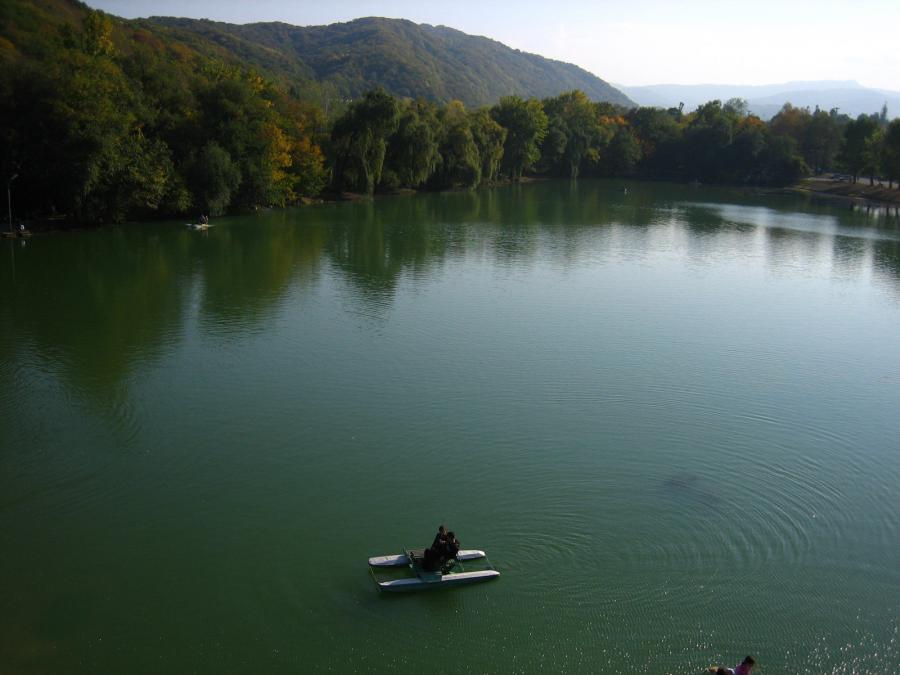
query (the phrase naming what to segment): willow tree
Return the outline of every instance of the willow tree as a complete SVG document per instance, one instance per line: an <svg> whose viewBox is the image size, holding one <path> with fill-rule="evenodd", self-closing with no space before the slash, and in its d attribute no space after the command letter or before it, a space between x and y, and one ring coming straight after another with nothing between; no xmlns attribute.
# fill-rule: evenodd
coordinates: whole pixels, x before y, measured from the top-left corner
<svg viewBox="0 0 900 675"><path fill-rule="evenodd" d="M475 187L481 180L481 159L472 134L470 119L461 101L451 101L441 112L440 118L441 124L439 152L440 159L436 175L436 184L440 187Z"/></svg>
<svg viewBox="0 0 900 675"><path fill-rule="evenodd" d="M897 180L897 189L900 189L900 119L894 119L888 126L885 135L883 165L889 181Z"/></svg>
<svg viewBox="0 0 900 675"><path fill-rule="evenodd" d="M481 161L481 181L488 182L496 180L499 174L507 131L491 117L488 109L483 108L476 111L469 113L471 133Z"/></svg>
<svg viewBox="0 0 900 675"><path fill-rule="evenodd" d="M361 100L354 102L335 124L332 133L335 159L334 168L334 184L337 189L342 190L349 187L355 191L372 194L376 185L380 182L387 146L387 141L397 128L399 111L396 99L380 88L366 93Z"/></svg>
<svg viewBox="0 0 900 675"><path fill-rule="evenodd" d="M382 182L392 187L401 186L417 188L427 182L434 172L438 161L438 145L437 130L439 126L435 106L424 101L409 101L402 106L399 115L397 129L389 139L384 163Z"/></svg>
<svg viewBox="0 0 900 675"><path fill-rule="evenodd" d="M529 168L540 159L540 145L547 133L548 121L540 102L535 99L524 100L518 96L508 96L500 99L500 103L491 109L491 115L496 122L506 129L507 135L505 140L502 167L503 171L514 180L520 179L524 171Z"/></svg>

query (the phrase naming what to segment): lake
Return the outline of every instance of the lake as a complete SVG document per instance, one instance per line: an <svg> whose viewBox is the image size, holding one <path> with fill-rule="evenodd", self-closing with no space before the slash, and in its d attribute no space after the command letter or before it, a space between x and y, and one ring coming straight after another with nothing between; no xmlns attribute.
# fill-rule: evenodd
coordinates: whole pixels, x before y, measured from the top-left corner
<svg viewBox="0 0 900 675"><path fill-rule="evenodd" d="M883 673L900 670L900 224L889 216L801 198L667 184L551 181L479 191L395 197L219 218L207 232L190 231L182 222L157 222L0 241L0 580L0 672L529 672L688 673L753 654L760 673ZM365 559L428 544L441 522L457 532L464 548L484 548L501 577L461 589L395 596L377 592Z"/></svg>

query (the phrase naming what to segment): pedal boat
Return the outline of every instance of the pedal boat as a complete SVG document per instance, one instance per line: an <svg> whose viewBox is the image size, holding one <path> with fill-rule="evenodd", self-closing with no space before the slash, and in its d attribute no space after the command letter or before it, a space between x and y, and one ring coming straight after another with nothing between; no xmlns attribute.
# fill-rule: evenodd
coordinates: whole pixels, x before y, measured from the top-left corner
<svg viewBox="0 0 900 675"><path fill-rule="evenodd" d="M461 550L450 566L444 565L444 572L440 569L433 571L426 569L424 565L424 557L425 549L410 549L401 554L369 558L370 572L373 568L398 567L408 567L413 576L381 581L371 572L380 590L390 592L398 592L424 590L471 584L496 578L501 574L491 566L484 552L479 550ZM466 571L462 563L474 560L484 561L488 568L470 571Z"/></svg>

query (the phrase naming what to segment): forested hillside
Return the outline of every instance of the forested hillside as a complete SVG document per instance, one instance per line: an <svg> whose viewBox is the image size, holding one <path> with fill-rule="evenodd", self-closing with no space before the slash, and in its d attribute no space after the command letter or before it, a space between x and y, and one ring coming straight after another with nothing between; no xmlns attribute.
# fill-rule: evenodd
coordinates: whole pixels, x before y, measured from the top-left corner
<svg viewBox="0 0 900 675"><path fill-rule="evenodd" d="M574 65L515 50L491 39L469 35L450 28L416 24L403 19L367 18L325 26L300 27L279 23L237 25L201 20L155 17L149 23L191 32L241 55L247 62L280 75L286 63L303 65L305 72L332 94L344 98L355 98L375 87L382 87L393 95L442 102L459 99L467 106L491 105L507 94L542 98L575 89L585 92L590 99L628 106L634 105L624 94L592 74Z"/></svg>
<svg viewBox="0 0 900 675"><path fill-rule="evenodd" d="M94 11L73 0L10 0L0 4L0 170L5 181L16 174L15 193L17 212L44 216L56 214L71 222L103 223L156 214L171 214L200 210L219 213L232 206L288 203L306 195L318 194L328 181L321 144L328 130L313 87L288 89L249 67L226 48L171 29L144 26Z"/></svg>
<svg viewBox="0 0 900 675"><path fill-rule="evenodd" d="M399 97L382 88L370 89L350 100L334 99L311 68L268 46L222 33L214 41L175 25L117 19L72 0L8 0L0 6L0 178L12 187L16 218L95 224L178 214L220 214L230 209L282 206L325 194L390 192L399 189L470 188L499 181L516 181L526 174L563 177L618 176L760 185L787 185L807 173L839 169L849 174L900 178L900 119L889 123L885 111L852 119L837 112L785 107L767 124L748 111L745 100L711 101L694 110L626 107L594 99L578 89L542 98L505 95L489 106L468 107L461 100L438 102L425 98Z"/></svg>

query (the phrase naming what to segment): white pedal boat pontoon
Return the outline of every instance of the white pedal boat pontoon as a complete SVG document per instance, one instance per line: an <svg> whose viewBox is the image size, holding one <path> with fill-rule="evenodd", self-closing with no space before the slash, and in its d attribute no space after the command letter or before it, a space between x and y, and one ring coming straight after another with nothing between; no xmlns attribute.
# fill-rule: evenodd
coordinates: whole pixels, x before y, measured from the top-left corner
<svg viewBox="0 0 900 675"><path fill-rule="evenodd" d="M409 557L407 553L397 555L393 555L368 558L368 565L375 567L400 567L409 565L410 561ZM458 561L468 561L487 557L483 550L460 550L456 556Z"/></svg>
<svg viewBox="0 0 900 675"><path fill-rule="evenodd" d="M456 561L446 573L439 570L431 571L424 568L424 549L413 549L399 555L374 557L369 559L370 570L380 590L393 592L422 590L470 584L495 578L501 573L492 567L484 552L479 550L461 550L457 556ZM414 576L396 579L378 580L371 568L399 567L407 566ZM463 568L462 561L481 560L488 568L468 571Z"/></svg>

